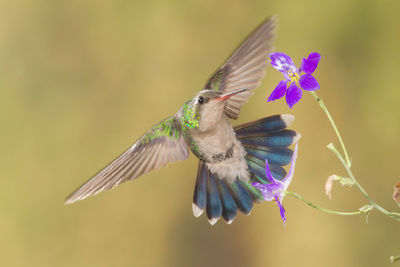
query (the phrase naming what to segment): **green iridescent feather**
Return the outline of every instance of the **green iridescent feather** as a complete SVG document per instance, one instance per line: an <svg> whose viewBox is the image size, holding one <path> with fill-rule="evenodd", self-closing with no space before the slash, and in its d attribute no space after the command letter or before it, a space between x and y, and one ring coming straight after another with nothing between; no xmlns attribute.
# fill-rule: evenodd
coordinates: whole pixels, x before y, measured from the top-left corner
<svg viewBox="0 0 400 267"><path fill-rule="evenodd" d="M193 104L190 100L184 104L182 108L183 114L180 118L182 132L186 139L189 145L192 152L200 159L204 159L203 155L200 153L199 148L197 143L191 136L189 130L192 129L199 127L199 121L198 106Z"/></svg>
<svg viewBox="0 0 400 267"><path fill-rule="evenodd" d="M215 78L213 85L213 89L216 91L219 91L220 89L220 85L221 85L224 72L222 69L217 73L217 76L216 74Z"/></svg>
<svg viewBox="0 0 400 267"><path fill-rule="evenodd" d="M181 118L182 124L189 128L195 128L199 126L199 122L198 120L199 118L197 105L196 107L194 107L188 103L185 103L183 106L183 115Z"/></svg>
<svg viewBox="0 0 400 267"><path fill-rule="evenodd" d="M220 89L220 85L221 85L224 72L224 69L222 68L218 70L218 71L214 73L207 84L206 83L205 89L209 89L217 91L221 90Z"/></svg>
<svg viewBox="0 0 400 267"><path fill-rule="evenodd" d="M155 139L166 136L166 137L170 137L175 139L179 139L180 135L180 133L176 126L176 124L174 120L175 119L171 117L162 121L149 130L146 134L142 137L141 142L146 144Z"/></svg>
<svg viewBox="0 0 400 267"><path fill-rule="evenodd" d="M204 158L202 154L201 154L197 143L191 136L189 132L189 128L184 124L182 124L182 132L185 137L185 138L187 141L191 150L199 159L204 160Z"/></svg>

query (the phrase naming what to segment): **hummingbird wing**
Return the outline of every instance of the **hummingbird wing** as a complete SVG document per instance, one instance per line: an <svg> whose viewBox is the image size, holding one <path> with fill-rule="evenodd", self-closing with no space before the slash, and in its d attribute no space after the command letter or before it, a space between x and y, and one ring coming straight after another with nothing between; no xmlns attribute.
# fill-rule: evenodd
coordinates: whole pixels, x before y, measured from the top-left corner
<svg viewBox="0 0 400 267"><path fill-rule="evenodd" d="M110 189L129 180L133 180L141 175L164 166L170 163L184 160L188 157L189 153L188 147L184 138L174 118L170 117L162 121L153 127L148 131L135 143L125 152L101 171L75 191L66 199L65 204L69 204Z"/></svg>
<svg viewBox="0 0 400 267"><path fill-rule="evenodd" d="M274 39L277 20L277 16L272 16L264 22L249 36L223 65L217 70L207 82L204 89L211 89L223 92L229 92L241 89L248 89L244 92L233 96L226 100L225 113L230 119L237 119L242 105L247 102L249 97L253 94L254 89L258 87L265 73L265 69L268 64L268 55L272 48L272 43Z"/></svg>

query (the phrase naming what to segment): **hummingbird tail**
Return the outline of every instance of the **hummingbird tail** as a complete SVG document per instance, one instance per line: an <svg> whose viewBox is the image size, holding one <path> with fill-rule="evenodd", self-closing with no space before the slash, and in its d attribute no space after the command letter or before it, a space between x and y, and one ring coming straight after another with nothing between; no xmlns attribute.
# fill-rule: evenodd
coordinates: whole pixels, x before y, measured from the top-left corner
<svg viewBox="0 0 400 267"><path fill-rule="evenodd" d="M263 195L255 188L250 183L255 182L268 183L265 173L265 159L268 160L272 174L277 179L281 179L286 175L286 171L282 166L289 164L293 153L293 151L287 147L299 141L300 135L294 131L286 129L295 118L291 115L276 115L245 124L235 127L235 131L238 139L241 142L247 153L245 157L251 174L249 183L237 179L232 183L220 178L210 171L204 162L200 161L199 166L193 201L193 212L196 217L200 216L205 209L209 221L212 225L216 223L221 216L229 225L235 218L239 209L243 214L249 215L253 207L253 202L263 202Z"/></svg>
<svg viewBox="0 0 400 267"><path fill-rule="evenodd" d="M250 170L258 181L255 182L268 183L265 173L265 160L268 160L271 171L274 177L279 180L286 176L286 170L282 167L290 163L292 157L293 151L287 147L294 144L300 139L301 135L295 131L286 129L294 120L294 115L284 114L282 115L277 115L264 118L235 127L236 136L243 146L247 153L245 157L247 163Z"/></svg>
<svg viewBox="0 0 400 267"><path fill-rule="evenodd" d="M224 179L220 179L215 173L212 173L204 163L200 160L193 201L193 212L196 217L200 216L205 209L209 221L212 225L216 223L221 216L229 225L235 218L238 210L247 215L251 212L254 201L262 201L262 194L248 183L242 181L238 179L231 183Z"/></svg>

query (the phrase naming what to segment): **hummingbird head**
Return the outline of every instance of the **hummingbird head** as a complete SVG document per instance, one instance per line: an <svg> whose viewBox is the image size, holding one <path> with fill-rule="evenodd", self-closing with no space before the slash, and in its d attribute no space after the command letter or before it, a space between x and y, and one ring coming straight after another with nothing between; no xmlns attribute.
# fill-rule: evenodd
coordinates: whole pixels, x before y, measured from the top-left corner
<svg viewBox="0 0 400 267"><path fill-rule="evenodd" d="M203 132L206 131L211 130L217 127L224 115L225 101L231 97L239 93L246 91L248 89L242 89L231 92L227 92L223 93L218 91L206 89L201 91L190 101L184 105L183 112L183 117L185 124L191 128L198 128L198 130Z"/></svg>

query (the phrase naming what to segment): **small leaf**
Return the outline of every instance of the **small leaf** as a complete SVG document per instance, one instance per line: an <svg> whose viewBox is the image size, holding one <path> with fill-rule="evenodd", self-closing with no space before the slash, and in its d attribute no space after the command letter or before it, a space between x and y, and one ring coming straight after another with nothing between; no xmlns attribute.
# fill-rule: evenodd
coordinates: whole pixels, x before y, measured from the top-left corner
<svg viewBox="0 0 400 267"><path fill-rule="evenodd" d="M371 205L365 205L361 207L360 206L359 210L364 213L369 213L374 207Z"/></svg>

